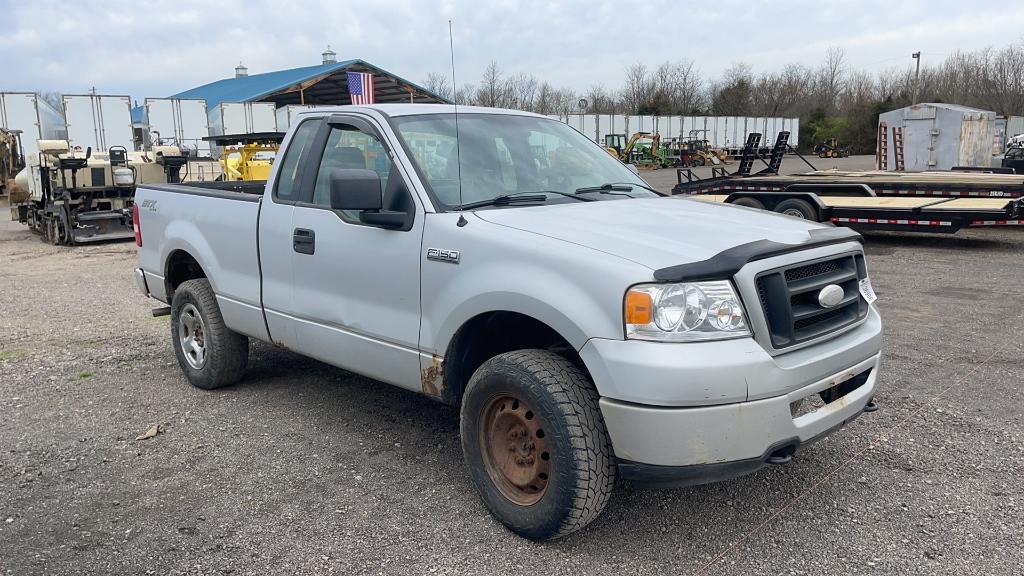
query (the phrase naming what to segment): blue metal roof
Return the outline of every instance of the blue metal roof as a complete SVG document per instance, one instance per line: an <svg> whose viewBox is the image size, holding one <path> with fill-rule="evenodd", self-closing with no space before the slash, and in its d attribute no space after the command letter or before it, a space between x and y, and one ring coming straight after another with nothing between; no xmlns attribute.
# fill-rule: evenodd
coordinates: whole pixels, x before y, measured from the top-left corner
<svg viewBox="0 0 1024 576"><path fill-rule="evenodd" d="M293 85L357 64L366 64L360 60L349 60L335 63L304 67L246 76L238 78L234 77L220 80L184 91L170 96L170 98L206 99L208 108L212 108L221 102L238 102L253 101Z"/></svg>
<svg viewBox="0 0 1024 576"><path fill-rule="evenodd" d="M434 96L442 102L450 102L417 84L358 59L354 59L334 63L317 65L239 77L227 78L206 84L169 96L169 98L190 99L206 99L208 110L223 102L238 102L255 101L300 83L341 70L354 65L358 65L392 77L424 93ZM147 122L144 106L138 106L132 109L132 122Z"/></svg>

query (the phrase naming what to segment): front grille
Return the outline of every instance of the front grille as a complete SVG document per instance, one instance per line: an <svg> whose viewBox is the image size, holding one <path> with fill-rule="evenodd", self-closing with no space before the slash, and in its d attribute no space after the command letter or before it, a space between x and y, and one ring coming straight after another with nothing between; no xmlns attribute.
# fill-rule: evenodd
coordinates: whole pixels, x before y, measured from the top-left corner
<svg viewBox="0 0 1024 576"><path fill-rule="evenodd" d="M859 281L867 276L863 256L855 254L794 265L761 273L756 278L757 291L769 329L773 348L780 349L818 338L857 322L867 314L869 304L860 296ZM838 305L828 308L822 306L818 300L820 291L831 283L843 288L844 296Z"/></svg>

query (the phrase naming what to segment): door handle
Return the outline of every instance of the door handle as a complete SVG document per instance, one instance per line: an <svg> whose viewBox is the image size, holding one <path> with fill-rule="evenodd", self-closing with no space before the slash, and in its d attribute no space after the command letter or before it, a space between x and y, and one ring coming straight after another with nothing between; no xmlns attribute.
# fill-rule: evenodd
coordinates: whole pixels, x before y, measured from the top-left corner
<svg viewBox="0 0 1024 576"><path fill-rule="evenodd" d="M293 232L293 250L298 253L313 255L315 252L315 231L308 229L296 228Z"/></svg>

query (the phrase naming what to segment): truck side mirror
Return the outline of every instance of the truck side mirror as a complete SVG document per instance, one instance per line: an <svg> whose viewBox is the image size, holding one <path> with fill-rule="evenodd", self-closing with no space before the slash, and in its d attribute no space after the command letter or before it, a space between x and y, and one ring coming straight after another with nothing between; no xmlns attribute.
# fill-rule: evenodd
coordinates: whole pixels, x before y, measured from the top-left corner
<svg viewBox="0 0 1024 576"><path fill-rule="evenodd" d="M380 176L374 171L366 169L333 169L330 174L330 193L331 209L336 210L352 210L356 211L369 210L380 211L383 205Z"/></svg>
<svg viewBox="0 0 1024 576"><path fill-rule="evenodd" d="M364 224L389 229L401 229L406 225L407 213L397 211L383 210L383 197L380 177L375 171L364 169L333 169L330 174L331 209L336 210L346 210L359 211L359 220Z"/></svg>

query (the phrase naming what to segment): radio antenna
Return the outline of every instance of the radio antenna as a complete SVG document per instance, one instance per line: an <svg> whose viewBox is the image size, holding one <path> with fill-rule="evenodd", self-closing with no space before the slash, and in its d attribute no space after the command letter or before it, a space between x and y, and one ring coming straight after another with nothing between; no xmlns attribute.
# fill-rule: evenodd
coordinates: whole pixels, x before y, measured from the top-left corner
<svg viewBox="0 0 1024 576"><path fill-rule="evenodd" d="M452 26L452 22L450 18L448 21L449 27L450 53L452 76L452 97L454 113L456 153L458 183L459 205L463 205L462 192L461 167L461 156L459 135L458 106L458 97L455 70L455 65ZM464 217L460 216L460 226L464 225Z"/></svg>

